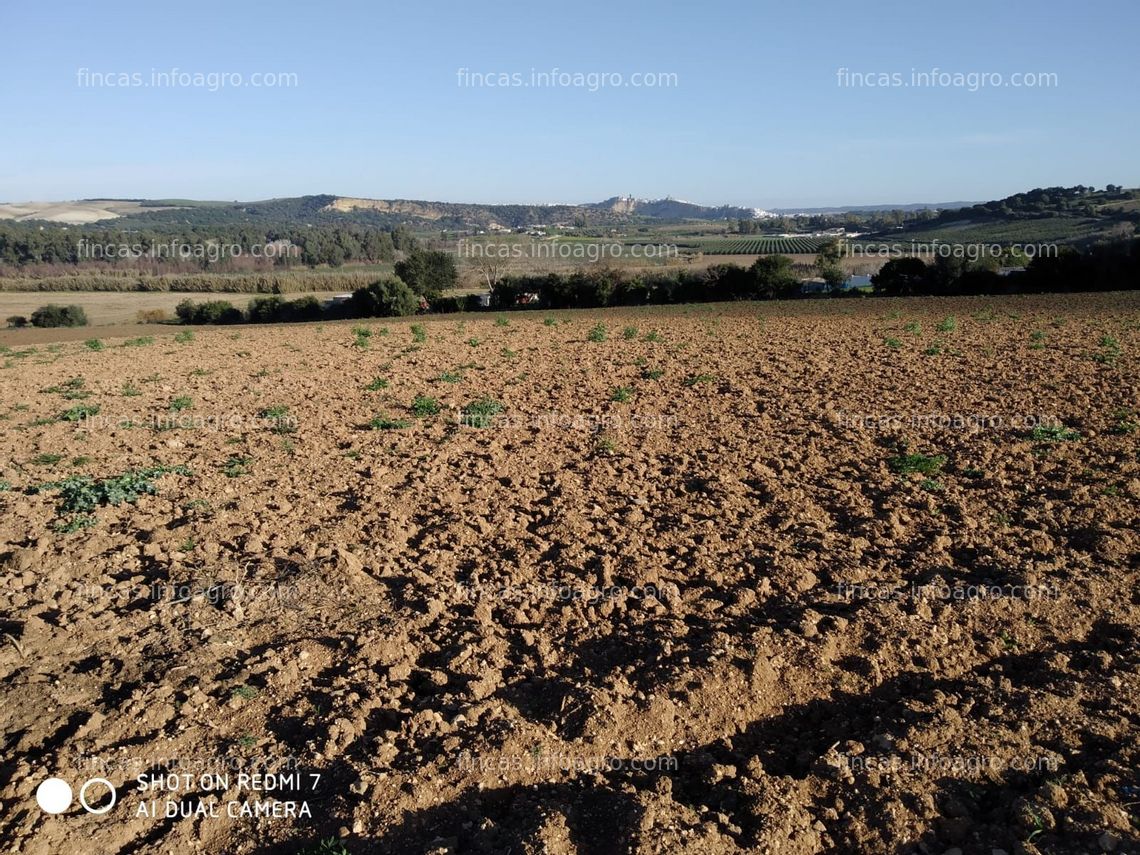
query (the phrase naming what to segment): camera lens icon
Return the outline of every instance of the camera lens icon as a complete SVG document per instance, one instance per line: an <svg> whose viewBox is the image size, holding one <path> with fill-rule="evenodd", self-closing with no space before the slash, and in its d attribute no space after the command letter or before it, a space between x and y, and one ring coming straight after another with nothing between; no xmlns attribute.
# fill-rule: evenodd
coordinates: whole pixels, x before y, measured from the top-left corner
<svg viewBox="0 0 1140 855"><path fill-rule="evenodd" d="M104 778L91 778L84 783L79 792L79 802L88 813L99 815L108 813L117 803L117 791L111 782ZM68 782L60 778L53 777L43 781L36 790L36 802L45 813L56 815L64 813L71 807L74 797L72 789ZM88 801L88 790L94 788L95 794L99 792L99 787L105 787L110 795L109 803L100 807L95 807Z"/></svg>

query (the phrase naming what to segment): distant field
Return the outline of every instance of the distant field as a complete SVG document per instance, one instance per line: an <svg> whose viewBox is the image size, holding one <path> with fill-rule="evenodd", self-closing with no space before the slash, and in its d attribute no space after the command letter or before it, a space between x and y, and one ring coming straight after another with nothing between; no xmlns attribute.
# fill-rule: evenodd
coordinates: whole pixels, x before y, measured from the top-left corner
<svg viewBox="0 0 1140 855"><path fill-rule="evenodd" d="M1007 222L984 223L966 222L911 229L890 237L890 241L905 242L909 241L924 242L934 241L960 243L995 243L1005 245L1016 243L1039 243L1046 242L1067 243L1104 234L1104 222L1093 219L1074 217L1048 217L1048 218Z"/></svg>
<svg viewBox="0 0 1140 855"><path fill-rule="evenodd" d="M725 255L804 254L816 254L821 246L834 238L818 237L750 237L735 239L703 239L694 243L695 247L705 254Z"/></svg>

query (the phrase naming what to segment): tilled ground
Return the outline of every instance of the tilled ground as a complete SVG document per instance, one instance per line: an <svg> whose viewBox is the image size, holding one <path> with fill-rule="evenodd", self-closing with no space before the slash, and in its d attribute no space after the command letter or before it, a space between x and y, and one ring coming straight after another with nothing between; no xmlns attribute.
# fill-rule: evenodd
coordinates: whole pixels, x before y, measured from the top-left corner
<svg viewBox="0 0 1140 855"><path fill-rule="evenodd" d="M823 301L618 311L457 317L369 323L367 337L342 324L198 330L192 340L9 349L0 378L0 551L4 612L0 836L14 853L582 852L1140 852L1140 536L1139 296L1067 296L993 299ZM71 783L77 802L60 816L36 806L38 783L55 775ZM97 776L114 785L118 801L102 815L79 806L79 786ZM488 398L503 407L486 425L463 409ZM95 810L111 805L105 785L85 793Z"/></svg>

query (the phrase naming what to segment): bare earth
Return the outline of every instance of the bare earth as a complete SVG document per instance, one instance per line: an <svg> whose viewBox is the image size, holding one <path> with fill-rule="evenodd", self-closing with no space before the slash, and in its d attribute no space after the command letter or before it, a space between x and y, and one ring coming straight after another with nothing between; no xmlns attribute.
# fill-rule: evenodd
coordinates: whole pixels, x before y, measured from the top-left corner
<svg viewBox="0 0 1140 855"><path fill-rule="evenodd" d="M538 313L424 319L421 343L407 321L372 321L358 348L350 323L200 330L186 343L161 326L151 346L11 345L0 382L0 570L3 580L1 839L16 853L294 853L334 836L351 852L986 853L1140 852L1140 536L1140 294L987 299L819 301L614 311ZM78 473L104 479L156 465L188 469L153 475L155 494L62 492L58 482ZM36 786L53 775L70 782L77 801L58 817L37 808ZM79 806L79 786L98 776L115 786L118 801L103 815ZM503 405L485 428L458 411L483 397ZM906 455L926 455L929 472L893 472ZM86 791L93 808L110 805L105 785Z"/></svg>

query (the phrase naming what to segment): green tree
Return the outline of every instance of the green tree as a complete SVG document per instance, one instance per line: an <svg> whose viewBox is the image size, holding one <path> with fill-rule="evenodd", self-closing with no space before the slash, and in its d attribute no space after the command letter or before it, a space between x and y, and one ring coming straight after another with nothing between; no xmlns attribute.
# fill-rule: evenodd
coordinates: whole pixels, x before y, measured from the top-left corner
<svg viewBox="0 0 1140 855"><path fill-rule="evenodd" d="M458 283L458 269L455 256L450 253L416 248L408 252L406 258L395 265L395 273L412 291L430 300L439 297L444 291L454 288Z"/></svg>
<svg viewBox="0 0 1140 855"><path fill-rule="evenodd" d="M776 254L759 257L750 269L754 282L756 296L762 299L774 299L792 297L800 291L800 281L794 271L792 258Z"/></svg>
<svg viewBox="0 0 1140 855"><path fill-rule="evenodd" d="M928 270L927 266L921 259L909 257L888 260L883 266L871 279L872 285L876 293L894 296L905 296L923 292L926 285Z"/></svg>

